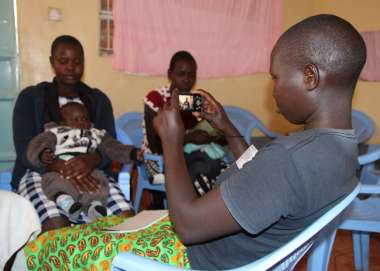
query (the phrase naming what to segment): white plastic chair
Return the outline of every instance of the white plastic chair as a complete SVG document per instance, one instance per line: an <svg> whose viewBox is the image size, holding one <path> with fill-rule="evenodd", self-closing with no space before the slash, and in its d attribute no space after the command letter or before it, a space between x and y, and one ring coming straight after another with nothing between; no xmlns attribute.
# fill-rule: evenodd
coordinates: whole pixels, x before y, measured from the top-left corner
<svg viewBox="0 0 380 271"><path fill-rule="evenodd" d="M292 270L305 253L311 250L308 259L308 271L316 271L327 270L330 254L335 237L336 229L339 224L342 213L346 208L356 197L360 188L359 184L354 190L337 204L309 226L298 235L286 244L264 257L258 260L238 268L230 269L236 271L251 271L256 270L260 271L267 270ZM146 258L129 253L121 253L115 257L112 263L112 271L144 271L153 270L158 271L183 270L178 268L160 263Z"/></svg>

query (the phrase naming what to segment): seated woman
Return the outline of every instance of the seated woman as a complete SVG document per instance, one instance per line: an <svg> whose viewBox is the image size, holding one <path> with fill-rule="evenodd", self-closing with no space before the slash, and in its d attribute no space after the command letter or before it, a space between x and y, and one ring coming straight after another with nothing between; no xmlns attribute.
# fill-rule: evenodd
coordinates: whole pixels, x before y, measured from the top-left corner
<svg viewBox="0 0 380 271"><path fill-rule="evenodd" d="M56 38L52 44L50 60L55 76L52 82L42 82L37 85L28 87L21 92L17 99L13 115L13 128L14 142L17 155L16 162L13 172L12 187L22 196L30 200L36 209L42 224L42 232L71 225L63 209L58 208L55 202L47 198L41 187L41 175L44 171L31 165L26 156L27 147L32 138L44 131L44 124L51 122L60 123L62 119L59 107L71 101L79 101L84 104L89 114L90 120L96 129L104 129L110 136L115 137L114 117L111 104L107 96L100 90L91 88L81 81L84 68L84 52L81 44L75 37L64 35ZM131 206L125 199L117 183L111 176L111 161L100 152L81 154L68 161L58 159L48 166L48 170L57 172L61 175L70 180L83 191L91 192L100 191L100 182L90 175L95 168L102 170L106 174L108 179L109 193L107 201L107 208L114 214L123 214L130 215ZM81 216L77 222L82 222Z"/></svg>
<svg viewBox="0 0 380 271"><path fill-rule="evenodd" d="M222 159L224 155L223 148L216 144L209 144L213 142L224 144L224 137L210 126L206 120L199 121L190 111L182 108L181 115L186 131L186 135L184 141L184 148L187 166L194 186L198 194L201 195L211 190L216 178L225 166ZM144 140L142 149L145 153L162 155L162 149L161 142L153 126L153 120L157 113L164 105L170 101L172 90L177 89L182 93L189 93L196 83L197 65L195 59L189 52L183 51L178 51L171 57L168 73L169 84L149 92L144 99ZM164 176L155 161L147 160L147 167L153 183L164 183ZM188 98L185 98L185 102L189 103Z"/></svg>

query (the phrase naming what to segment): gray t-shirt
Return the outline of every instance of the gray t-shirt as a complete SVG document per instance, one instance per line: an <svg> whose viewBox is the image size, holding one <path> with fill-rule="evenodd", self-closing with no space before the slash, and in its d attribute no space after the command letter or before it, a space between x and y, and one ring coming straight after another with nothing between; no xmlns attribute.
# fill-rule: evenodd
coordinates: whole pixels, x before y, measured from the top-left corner
<svg viewBox="0 0 380 271"><path fill-rule="evenodd" d="M224 269L237 267L246 264L271 252L287 242L330 208L345 195L352 191L358 181L355 174L357 166L357 142L353 130L319 129L311 129L295 133L289 136L280 137L263 147L252 160L239 169L234 165L219 176L221 194L226 206L232 215L242 228L242 232L205 243L188 246L188 254L192 268L203 269Z"/></svg>

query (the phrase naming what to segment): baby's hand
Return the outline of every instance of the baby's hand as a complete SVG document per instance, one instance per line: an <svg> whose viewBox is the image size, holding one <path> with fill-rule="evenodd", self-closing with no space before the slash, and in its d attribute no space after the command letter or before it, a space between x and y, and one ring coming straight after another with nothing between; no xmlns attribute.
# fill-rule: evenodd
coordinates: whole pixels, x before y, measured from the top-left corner
<svg viewBox="0 0 380 271"><path fill-rule="evenodd" d="M40 159L42 163L46 164L50 164L54 161L55 157L55 156L52 150L47 148L48 149L43 150L40 154Z"/></svg>
<svg viewBox="0 0 380 271"><path fill-rule="evenodd" d="M136 160L139 162L143 162L144 160L144 151L140 149L136 152Z"/></svg>

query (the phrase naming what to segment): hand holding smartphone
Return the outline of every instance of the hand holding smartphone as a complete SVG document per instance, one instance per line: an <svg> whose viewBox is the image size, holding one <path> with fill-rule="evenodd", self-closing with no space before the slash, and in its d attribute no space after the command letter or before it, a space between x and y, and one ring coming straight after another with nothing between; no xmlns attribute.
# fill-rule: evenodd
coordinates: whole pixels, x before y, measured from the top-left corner
<svg viewBox="0 0 380 271"><path fill-rule="evenodd" d="M180 92L179 95L179 106L181 111L200 112L202 111L202 105L203 99L201 95L199 94L192 93L188 93Z"/></svg>

